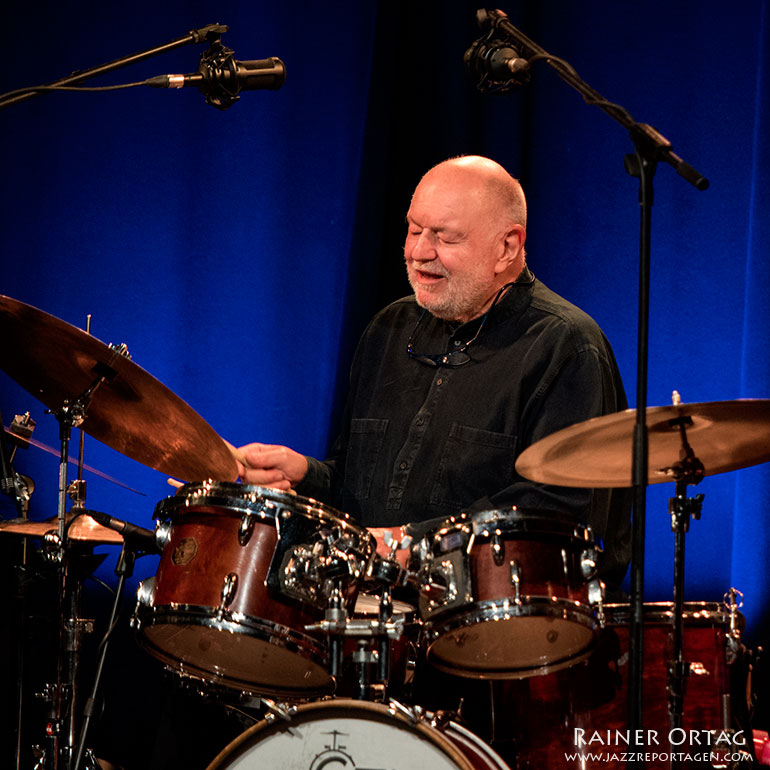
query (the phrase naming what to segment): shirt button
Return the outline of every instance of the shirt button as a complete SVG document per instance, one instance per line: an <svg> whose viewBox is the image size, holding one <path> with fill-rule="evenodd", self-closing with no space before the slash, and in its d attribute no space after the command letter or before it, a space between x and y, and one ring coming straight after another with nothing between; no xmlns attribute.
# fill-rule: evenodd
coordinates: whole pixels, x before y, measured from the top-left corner
<svg viewBox="0 0 770 770"><path fill-rule="evenodd" d="M403 461L399 464L399 468L402 470L406 470L409 466L408 462L404 461Z"/></svg>
<svg viewBox="0 0 770 770"><path fill-rule="evenodd" d="M454 340L453 344L455 345L453 346L458 346L462 343L461 342L458 338L457 340Z"/></svg>
<svg viewBox="0 0 770 770"><path fill-rule="evenodd" d="M436 382L436 384L439 388L441 386L443 382L443 378L439 378Z"/></svg>

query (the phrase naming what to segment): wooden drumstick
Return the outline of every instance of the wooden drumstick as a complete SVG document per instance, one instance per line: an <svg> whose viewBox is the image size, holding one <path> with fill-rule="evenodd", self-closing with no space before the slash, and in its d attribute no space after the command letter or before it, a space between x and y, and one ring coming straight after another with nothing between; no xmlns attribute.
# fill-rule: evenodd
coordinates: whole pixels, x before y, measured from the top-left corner
<svg viewBox="0 0 770 770"><path fill-rule="evenodd" d="M233 457L236 461L242 464L246 468L250 467L246 460L245 456L240 450L230 443L224 439L222 439L225 444Z"/></svg>

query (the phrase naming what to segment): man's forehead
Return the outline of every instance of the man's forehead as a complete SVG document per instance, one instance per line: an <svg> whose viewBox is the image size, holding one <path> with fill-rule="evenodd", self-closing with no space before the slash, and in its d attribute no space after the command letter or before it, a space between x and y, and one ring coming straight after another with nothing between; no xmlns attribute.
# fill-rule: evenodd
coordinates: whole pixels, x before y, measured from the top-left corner
<svg viewBox="0 0 770 770"><path fill-rule="evenodd" d="M419 223L423 220L429 220L433 224L445 227L464 227L478 217L480 205L478 191L460 186L449 186L434 184L418 186L407 214L407 220Z"/></svg>

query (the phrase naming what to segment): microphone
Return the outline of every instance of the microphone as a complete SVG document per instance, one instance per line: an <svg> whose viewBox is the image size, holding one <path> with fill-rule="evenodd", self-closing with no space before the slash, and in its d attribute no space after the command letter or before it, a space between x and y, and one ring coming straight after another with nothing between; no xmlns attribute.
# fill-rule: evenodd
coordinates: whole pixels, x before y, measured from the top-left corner
<svg viewBox="0 0 770 770"><path fill-rule="evenodd" d="M207 103L222 110L226 109L241 98L237 95L244 90L277 90L283 86L286 76L284 63L276 57L258 60L240 61L233 58L233 51L216 41L208 50L201 55L201 63L198 72L184 75L172 74L153 77L144 81L145 85L158 88L182 88L192 86L198 88L205 97Z"/></svg>
<svg viewBox="0 0 770 770"><path fill-rule="evenodd" d="M530 81L529 62L521 56L509 43L486 36L474 42L464 55L464 62L474 80L474 84L482 91L507 92L525 85Z"/></svg>
<svg viewBox="0 0 770 770"><path fill-rule="evenodd" d="M127 545L130 543L137 548L148 552L157 553L161 553L163 549L157 541L155 532L138 526L126 521L115 518L105 513L97 511L87 510L85 512L101 525L117 532L121 533Z"/></svg>

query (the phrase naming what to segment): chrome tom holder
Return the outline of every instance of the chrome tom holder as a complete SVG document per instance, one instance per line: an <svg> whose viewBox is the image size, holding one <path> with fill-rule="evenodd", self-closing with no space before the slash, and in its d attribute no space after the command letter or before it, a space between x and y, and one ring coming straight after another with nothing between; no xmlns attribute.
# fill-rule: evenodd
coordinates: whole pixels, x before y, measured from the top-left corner
<svg viewBox="0 0 770 770"><path fill-rule="evenodd" d="M396 551L410 548L412 539L408 536L399 541L386 531L385 542L390 549L389 556L372 558L367 574L367 579L376 585L379 592L379 605L377 618L350 618L345 608L342 593L337 585L329 594L329 601L323 620L305 627L309 631L326 635L328 639L330 675L337 679L341 676L344 651L344 641L347 636L356 640L356 650L351 654L356 674L355 700L384 700L390 676L391 660L391 642L402 638L405 632L405 620L403 616L393 617L392 588L406 582L407 572L396 560Z"/></svg>

